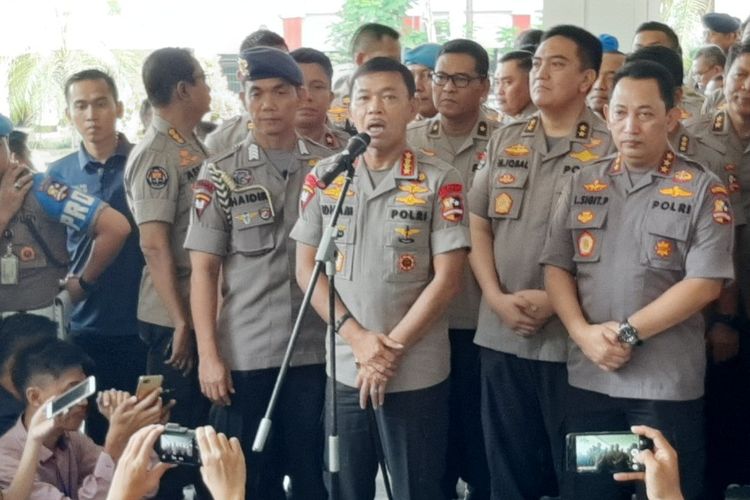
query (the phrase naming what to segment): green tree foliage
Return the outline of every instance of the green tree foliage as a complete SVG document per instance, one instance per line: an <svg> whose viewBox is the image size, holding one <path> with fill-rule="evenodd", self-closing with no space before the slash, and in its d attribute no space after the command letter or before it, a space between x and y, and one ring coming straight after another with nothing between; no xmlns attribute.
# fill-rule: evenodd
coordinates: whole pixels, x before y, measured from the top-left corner
<svg viewBox="0 0 750 500"><path fill-rule="evenodd" d="M679 37L683 50L683 61L686 67L690 66L690 55L694 49L703 44L701 17L712 9L713 5L712 0L661 0L661 19L673 28Z"/></svg>

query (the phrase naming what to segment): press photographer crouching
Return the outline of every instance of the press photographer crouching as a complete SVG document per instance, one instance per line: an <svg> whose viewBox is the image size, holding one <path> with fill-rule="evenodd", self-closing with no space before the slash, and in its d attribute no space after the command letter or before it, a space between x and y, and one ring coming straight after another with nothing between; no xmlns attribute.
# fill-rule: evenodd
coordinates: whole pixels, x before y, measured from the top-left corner
<svg viewBox="0 0 750 500"><path fill-rule="evenodd" d="M167 408L162 406L160 391L154 391L140 401L126 392L112 390L99 394L99 411L110 421L103 448L98 446L87 436L78 431L88 412L88 400L84 399L54 420L54 424L42 442L36 476L29 499L86 498L104 498L109 490L116 462L122 454L130 437L140 428L165 420ZM45 339L29 346L18 354L12 374L12 382L24 400L25 408L15 425L0 439L0 488L7 488L18 471L32 417L48 400L64 393L87 379L86 374L91 369L91 361L78 346L56 339Z"/></svg>

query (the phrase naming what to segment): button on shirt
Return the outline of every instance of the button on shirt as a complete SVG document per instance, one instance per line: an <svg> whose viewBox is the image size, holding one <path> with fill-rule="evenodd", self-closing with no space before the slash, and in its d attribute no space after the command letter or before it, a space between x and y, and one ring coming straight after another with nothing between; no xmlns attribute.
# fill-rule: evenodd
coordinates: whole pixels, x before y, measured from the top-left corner
<svg viewBox="0 0 750 500"><path fill-rule="evenodd" d="M470 190L476 170L484 156L489 138L498 126L496 122L490 120L482 114L471 132L462 140L462 144L454 150L451 142L453 138L446 135L440 121L440 115L418 122L411 123L407 130L407 140L411 145L422 149L424 154L433 154L458 170L461 175L466 191ZM449 328L476 330L477 322L481 291L472 273L468 262L466 262L462 280L462 291L448 307Z"/></svg>
<svg viewBox="0 0 750 500"><path fill-rule="evenodd" d="M222 355L231 370L254 370L280 366L302 299L302 293L295 279L295 242L289 239L289 233L297 219L299 194L305 177L321 156L330 156L330 151L301 138L297 142L288 165L272 165L267 154L251 135L231 152L214 158L203 167L194 188L194 201L185 248L222 257L222 305L218 320L217 341ZM322 363L324 359L325 325L311 308L304 319L299 339L292 358L293 366ZM284 176L277 167L283 167Z"/></svg>
<svg viewBox="0 0 750 500"><path fill-rule="evenodd" d="M336 287L340 298L359 323L369 330L388 334L404 317L433 277L432 260L435 255L469 247L470 243L464 211L462 180L458 172L438 158L428 156L416 150L408 149L375 187L365 171L366 166L360 157L351 188L346 192L342 216L338 220L336 275ZM443 317L436 319L424 337L406 351L395 375L387 384L387 391L394 392L423 389L441 382L447 378L450 370L450 349L447 332L447 320ZM316 188L317 177L336 159L323 160L305 181L300 199L301 213L290 237L309 246L318 246L344 182L341 175L324 190ZM343 383L354 388L357 371L351 347L337 335L336 343L337 379Z"/></svg>
<svg viewBox="0 0 750 500"><path fill-rule="evenodd" d="M586 169L595 161L607 155L611 150L611 139L604 123L587 108L570 136L562 138L549 150L539 114L532 115L528 120L511 123L497 131L489 142L484 166L480 166L469 194L471 213L488 220L492 227L495 267L504 291L509 294L526 289L544 289L543 271L538 262L554 206L568 179L577 171ZM482 299L475 343L481 346L527 359L557 362L564 362L567 357L567 333L559 319L555 315L532 336L522 337L505 324L486 302Z"/></svg>
<svg viewBox="0 0 750 500"><path fill-rule="evenodd" d="M658 298L667 290L684 279L697 278L727 280L733 278L732 248L732 215L726 190L717 177L696 163L690 162L668 151L658 167L642 176L633 187L622 161L617 158L580 171L572 181L561 199L550 224L549 235L540 262L562 268L575 276L584 317L593 325L609 321L622 321ZM697 399L703 395L705 367L704 323L700 313L695 313L690 318L646 340L642 346L634 348L629 363L614 372L605 372L588 359L571 339L568 363L569 383L576 387L617 397L676 401Z"/></svg>
<svg viewBox="0 0 750 500"><path fill-rule="evenodd" d="M163 222L170 225L170 242L176 270L178 288L185 302L189 302L190 261L187 251L183 248L192 204L192 184L197 179L200 168L207 155L203 146L193 134L185 138L173 127L159 116L154 116L151 124L142 141L131 151L125 171L125 189L135 222L139 225L149 222ZM148 265L144 269L140 288L138 308L138 320L166 327L174 326L154 286Z"/></svg>
<svg viewBox="0 0 750 500"><path fill-rule="evenodd" d="M88 437L79 432L65 432L54 449L41 448L36 476L29 500L61 500L65 499L82 500L105 500L110 487L115 467L114 460ZM6 490L16 474L27 436L22 418L19 418L15 426L0 438L0 487Z"/></svg>
<svg viewBox="0 0 750 500"><path fill-rule="evenodd" d="M137 230L132 230L118 255L97 280L98 291L89 295L74 308L71 319L71 330L78 334L117 335L137 335L136 313L138 300L138 292L144 261L140 248ZM77 152L64 157L50 165L48 173L80 191L104 200L113 208L128 218L133 228L135 227L126 199L123 178L126 161L132 146L124 135L120 134L117 147L113 155L102 164L90 156L82 144ZM67 245L71 260L71 269L76 275L82 271L91 252L92 240L89 236L67 229Z"/></svg>

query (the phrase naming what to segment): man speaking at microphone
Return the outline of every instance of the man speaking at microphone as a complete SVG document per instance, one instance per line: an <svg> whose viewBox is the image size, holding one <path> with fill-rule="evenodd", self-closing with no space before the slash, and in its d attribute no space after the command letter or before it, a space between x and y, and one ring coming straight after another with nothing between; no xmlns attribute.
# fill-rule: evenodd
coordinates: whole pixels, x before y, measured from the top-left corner
<svg viewBox="0 0 750 500"><path fill-rule="evenodd" d="M450 359L447 323L443 313L459 289L465 257L470 243L464 212L464 190L459 172L435 156L408 146L405 127L416 115L415 83L408 68L388 58L375 58L358 67L351 80L351 116L357 129L371 136L371 143L362 156L354 160L354 180L344 195L343 211L337 223L336 288L338 293L333 320L338 328L335 357L337 365L338 430L341 470L338 477L341 500L365 500L374 498L378 440L382 445L395 497L401 500L433 500L441 497L440 482L445 467ZM335 156L321 162L306 179L300 199L300 217L290 235L297 243L297 282L306 288L315 264L316 250L343 186L344 176L338 176L324 189L318 183L341 157ZM322 319L328 321L328 279L320 277L312 302ZM332 426L327 412L326 428Z"/></svg>
<svg viewBox="0 0 750 500"><path fill-rule="evenodd" d="M255 127L241 144L205 162L193 189L193 206L185 246L189 250L193 268L191 295L199 358L199 375L202 391L214 404L209 418L216 429L239 438L245 450L250 450L260 421L266 409L303 296L294 282L295 244L287 237L297 218L298 198L305 176L320 158L329 155L331 151L298 136L294 129L295 112L306 97L302 72L291 56L275 48L257 47L241 53L245 62L244 103ZM292 499L321 500L326 497L322 474L323 439L321 419L324 397L324 325L312 310L305 317L274 417L273 429L264 453L248 455L247 498L266 500L286 499L282 486L285 474L291 478ZM221 308L217 318L217 298L221 296Z"/></svg>

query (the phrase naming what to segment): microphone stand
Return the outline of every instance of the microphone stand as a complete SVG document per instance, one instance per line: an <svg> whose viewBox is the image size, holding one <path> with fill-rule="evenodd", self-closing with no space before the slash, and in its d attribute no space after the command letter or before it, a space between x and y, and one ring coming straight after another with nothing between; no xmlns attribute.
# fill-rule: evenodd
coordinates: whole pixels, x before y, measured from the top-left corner
<svg viewBox="0 0 750 500"><path fill-rule="evenodd" d="M346 166L345 181L336 203L332 217L322 236L315 258L315 265L291 334L287 347L266 411L257 431L252 448L253 452L263 452L272 424L271 418L277 404L281 389L285 380L291 359L301 328L303 318L309 306L319 277L324 267L329 281L329 319L327 327L327 333L329 349L328 357L330 369L331 409L332 426L330 435L328 439L329 469L331 476L331 487L330 496L331 500L337 500L339 495L338 476L340 470L337 417L335 342L335 299L336 295L334 286L335 264L335 240L338 234L337 222L342 210L344 200L353 179L354 169L351 159Z"/></svg>

